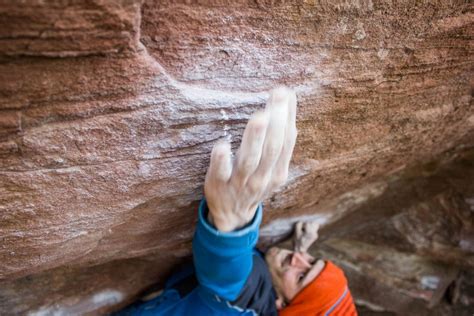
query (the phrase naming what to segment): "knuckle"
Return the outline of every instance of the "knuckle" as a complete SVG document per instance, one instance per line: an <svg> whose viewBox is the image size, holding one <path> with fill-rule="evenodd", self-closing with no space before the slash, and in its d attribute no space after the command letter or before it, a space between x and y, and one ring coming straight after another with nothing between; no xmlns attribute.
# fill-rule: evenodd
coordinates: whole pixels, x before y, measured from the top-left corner
<svg viewBox="0 0 474 316"><path fill-rule="evenodd" d="M282 182L281 181L273 180L272 181L271 185L272 189L276 189L282 186Z"/></svg>
<svg viewBox="0 0 474 316"><path fill-rule="evenodd" d="M245 174L244 174L241 172L235 172L237 173L232 176L232 182L236 185L240 187L241 186L244 184L246 179Z"/></svg>
<svg viewBox="0 0 474 316"><path fill-rule="evenodd" d="M271 174L268 174L268 173L264 175L261 179L261 184L262 188L267 188L271 182Z"/></svg>
<svg viewBox="0 0 474 316"><path fill-rule="evenodd" d="M288 176L288 172L285 170L281 171L278 171L275 175L273 179L273 182L274 186L279 186L277 187L284 185L287 180Z"/></svg>
<svg viewBox="0 0 474 316"><path fill-rule="evenodd" d="M279 146L273 143L272 143L267 146L266 151L269 157L275 157L279 152Z"/></svg>
<svg viewBox="0 0 474 316"><path fill-rule="evenodd" d="M216 172L216 179L220 181L223 181L227 179L227 176L229 172L226 170L220 170Z"/></svg>
<svg viewBox="0 0 474 316"><path fill-rule="evenodd" d="M241 161L240 168L239 172L246 173L253 171L255 163L250 159L244 159Z"/></svg>
<svg viewBox="0 0 474 316"><path fill-rule="evenodd" d="M261 191L262 185L262 183L260 181L256 180L251 180L247 183L248 191L249 189L250 193L255 194Z"/></svg>

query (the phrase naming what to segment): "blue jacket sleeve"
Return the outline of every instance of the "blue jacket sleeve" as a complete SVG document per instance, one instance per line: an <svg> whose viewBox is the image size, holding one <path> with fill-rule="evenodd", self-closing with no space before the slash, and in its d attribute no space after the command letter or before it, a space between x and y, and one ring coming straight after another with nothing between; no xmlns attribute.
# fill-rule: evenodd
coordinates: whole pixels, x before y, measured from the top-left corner
<svg viewBox="0 0 474 316"><path fill-rule="evenodd" d="M259 204L255 215L252 221L245 227L236 231L228 232L220 232L207 221L208 208L204 198L200 204L198 221L193 241L193 258L196 271L196 276L200 285L206 290L211 292L226 300L231 301L236 299L244 286L252 270L253 262L253 250L256 245L258 238L259 228L262 218L262 206Z"/></svg>

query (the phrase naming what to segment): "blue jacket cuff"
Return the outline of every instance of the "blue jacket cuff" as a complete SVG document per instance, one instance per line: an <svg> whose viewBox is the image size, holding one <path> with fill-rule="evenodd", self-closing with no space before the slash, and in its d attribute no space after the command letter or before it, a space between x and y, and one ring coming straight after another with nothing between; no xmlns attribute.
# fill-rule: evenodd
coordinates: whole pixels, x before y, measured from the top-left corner
<svg viewBox="0 0 474 316"><path fill-rule="evenodd" d="M212 248L217 248L231 250L228 248L236 248L240 250L243 248L253 248L257 243L259 235L259 229L262 219L262 204L258 205L255 215L251 222L241 229L230 232L221 232L208 222L207 218L209 210L205 199L203 198L200 203L199 210L199 216L197 228L198 233L208 247L212 244Z"/></svg>

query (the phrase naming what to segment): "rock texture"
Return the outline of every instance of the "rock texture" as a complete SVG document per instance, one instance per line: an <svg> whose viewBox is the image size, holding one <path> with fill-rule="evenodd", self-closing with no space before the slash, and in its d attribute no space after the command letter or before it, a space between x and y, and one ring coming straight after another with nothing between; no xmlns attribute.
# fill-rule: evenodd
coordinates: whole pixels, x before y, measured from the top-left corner
<svg viewBox="0 0 474 316"><path fill-rule="evenodd" d="M471 315L474 301L474 219L474 111L472 106L474 5L464 1L407 4L388 1L182 1L40 1L0 2L0 275L0 315L31 315L102 314L126 305L150 285L162 282L171 268L189 256L197 203L202 196L202 184L212 145L221 138L231 138L236 149L249 114L263 106L267 90L282 83L296 89L299 98L298 141L288 185L266 201L262 244L276 241L288 234L294 221L301 218L318 218L324 226L321 244L313 251L337 261L346 271L362 314L436 314Z"/></svg>

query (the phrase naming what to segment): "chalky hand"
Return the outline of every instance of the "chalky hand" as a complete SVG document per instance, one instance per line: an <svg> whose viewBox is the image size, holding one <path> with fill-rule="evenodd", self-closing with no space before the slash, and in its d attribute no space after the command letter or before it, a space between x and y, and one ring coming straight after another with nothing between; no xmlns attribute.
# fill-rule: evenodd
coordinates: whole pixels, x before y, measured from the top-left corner
<svg viewBox="0 0 474 316"><path fill-rule="evenodd" d="M253 219L258 205L267 195L285 183L287 179L289 166L297 136L296 123L296 96L294 92L286 88L277 88L271 92L264 111L256 112L248 121L235 161L232 161L231 148L229 142L223 141L215 145L212 151L210 165L206 175L204 191L209 210L209 219L219 231L228 232L243 227Z"/></svg>

